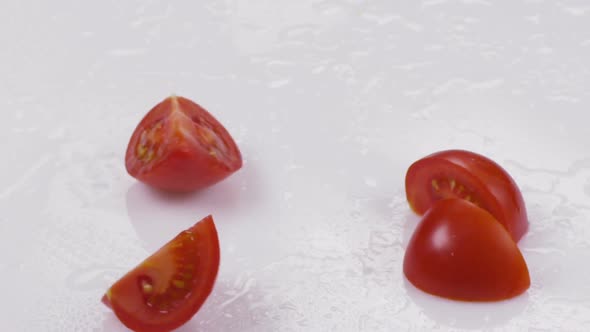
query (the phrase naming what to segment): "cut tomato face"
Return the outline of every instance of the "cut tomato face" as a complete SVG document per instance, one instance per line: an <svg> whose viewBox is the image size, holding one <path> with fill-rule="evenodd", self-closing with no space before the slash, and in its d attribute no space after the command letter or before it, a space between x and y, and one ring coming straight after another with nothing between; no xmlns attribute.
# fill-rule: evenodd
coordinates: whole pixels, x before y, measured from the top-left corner
<svg viewBox="0 0 590 332"><path fill-rule="evenodd" d="M241 154L234 140L223 126L209 113L199 105L183 97L171 96L157 105L144 117L135 130L129 142L126 154L126 169L130 175L147 184L165 190L186 192L204 188L220 181L241 168L242 164Z"/></svg>
<svg viewBox="0 0 590 332"><path fill-rule="evenodd" d="M437 200L454 197L466 200L488 211L505 227L516 242L525 234L528 228L528 222L526 210L522 195L517 185L507 172L495 162L481 155L472 152L460 150L449 150L432 154L413 163L407 171L405 182L407 200L414 211L420 215L424 214L432 205Z"/></svg>
<svg viewBox="0 0 590 332"><path fill-rule="evenodd" d="M428 293L450 299L468 301L495 301L511 298L524 292L530 285L529 272L523 257L516 244L506 230L490 213L465 200L454 198L438 200L427 212L413 234L405 254L403 270L408 280L416 287Z"/></svg>
<svg viewBox="0 0 590 332"><path fill-rule="evenodd" d="M178 328L195 315L212 291L218 271L220 256L219 244L216 230L212 217L208 216L189 229L184 231L116 282L106 293L102 300L107 306L111 308L122 323L133 331L152 332L168 331Z"/></svg>

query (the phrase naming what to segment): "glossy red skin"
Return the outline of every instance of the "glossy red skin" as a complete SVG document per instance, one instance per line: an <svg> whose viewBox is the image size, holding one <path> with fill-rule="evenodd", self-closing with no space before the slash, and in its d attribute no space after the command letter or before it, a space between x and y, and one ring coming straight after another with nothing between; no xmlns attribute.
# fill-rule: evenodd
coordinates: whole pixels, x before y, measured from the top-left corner
<svg viewBox="0 0 590 332"><path fill-rule="evenodd" d="M122 323L131 330L143 332L152 332L171 331L183 325L195 315L211 293L218 273L220 254L218 236L212 217L208 216L172 240L116 282L111 287L103 297L102 301L107 307L111 308ZM170 272L166 268L177 259L182 259L186 262L193 263L197 274L192 281L190 295L182 301L182 305L167 313L162 313L154 308L147 306L139 287L138 279L147 275L157 281L159 274ZM177 238L187 231L192 233L197 239L196 248L197 255L193 257L180 257L168 255ZM160 265L153 266L156 260ZM166 260L163 265L161 256ZM160 258L154 258L159 254Z"/></svg>
<svg viewBox="0 0 590 332"><path fill-rule="evenodd" d="M238 170L242 167L242 157L236 143L226 129L212 115L199 105L186 98L175 96L171 96L152 108L137 126L129 142L126 154L126 168L129 174L140 181L157 188L168 191L181 192L195 191L212 185L219 182ZM143 162L137 158L136 149L142 132L162 119L164 123L164 134L162 138L164 149L163 156L150 162ZM195 127L197 123L191 119L201 119L210 124L227 147L227 160L223 161L210 155L203 143L199 142Z"/></svg>
<svg viewBox="0 0 590 332"><path fill-rule="evenodd" d="M524 259L516 244L505 229L495 219L490 213L462 199L451 198L437 201L425 215L415 231L409 243L404 259L404 273L409 281L418 288L428 293L450 299L466 301L496 301L511 298L521 294L529 288L530 284L529 272Z"/></svg>
<svg viewBox="0 0 590 332"><path fill-rule="evenodd" d="M432 154L417 161L410 166L407 172L405 182L407 199L414 211L420 215L424 214L439 197L434 196L431 187L431 180L435 178L455 179L466 187L471 189L478 197L481 207L489 211L508 231L517 243L528 230L528 219L523 197L517 185L510 175L499 165L487 157L472 152L461 150L448 150Z"/></svg>

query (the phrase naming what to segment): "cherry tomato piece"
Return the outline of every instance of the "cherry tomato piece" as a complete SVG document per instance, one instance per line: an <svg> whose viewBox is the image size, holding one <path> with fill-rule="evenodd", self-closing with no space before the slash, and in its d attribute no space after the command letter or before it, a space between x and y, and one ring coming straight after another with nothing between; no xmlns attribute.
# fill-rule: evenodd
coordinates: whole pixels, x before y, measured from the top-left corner
<svg viewBox="0 0 590 332"><path fill-rule="evenodd" d="M407 200L414 211L420 215L424 214L432 205L435 201L445 198L455 197L463 199L483 208L492 214L508 231L517 243L528 230L528 222L526 210L522 195L516 183L504 169L489 158L472 152L461 150L448 150L432 154L417 161L410 166L407 172L405 182Z"/></svg>
<svg viewBox="0 0 590 332"><path fill-rule="evenodd" d="M529 272L524 259L516 244L506 230L490 213L463 199L451 198L437 201L426 213L412 236L405 254L403 268L405 276L414 286L430 294L451 299L467 301L497 301L517 296L527 290L530 284Z"/></svg>
<svg viewBox="0 0 590 332"><path fill-rule="evenodd" d="M217 232L212 217L208 216L190 228L182 232L172 240L112 285L106 293L102 300L116 315L123 324L134 331L149 332L169 331L178 328L194 316L211 293L218 273L220 254Z"/></svg>
<svg viewBox="0 0 590 332"><path fill-rule="evenodd" d="M139 180L151 186L165 190L183 192L201 189L217 183L241 168L242 164L241 154L234 140L225 128L208 112L197 104L186 98L175 96L171 96L152 108L141 121L135 130L128 145L126 155L126 168L129 174Z"/></svg>

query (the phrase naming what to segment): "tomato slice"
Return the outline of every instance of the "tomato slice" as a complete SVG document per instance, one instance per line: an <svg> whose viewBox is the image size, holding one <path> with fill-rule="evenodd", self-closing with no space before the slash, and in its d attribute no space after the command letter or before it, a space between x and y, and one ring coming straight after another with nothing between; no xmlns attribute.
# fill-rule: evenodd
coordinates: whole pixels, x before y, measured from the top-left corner
<svg viewBox="0 0 590 332"><path fill-rule="evenodd" d="M208 112L197 104L186 98L175 96L171 96L152 108L138 125L133 134L128 145L126 155L126 168L129 174L140 181L158 188L166 190L183 192L197 190L215 184L241 168L242 164L241 154L234 140L225 128Z"/></svg>
<svg viewBox="0 0 590 332"><path fill-rule="evenodd" d="M505 227L516 242L525 234L528 228L528 222L526 210L522 195L516 183L506 171L496 163L488 158L472 152L461 150L448 150L432 154L413 163L407 171L405 182L407 200L414 211L420 215L424 214L436 200L453 197L461 198L483 208L489 212Z"/></svg>
<svg viewBox="0 0 590 332"><path fill-rule="evenodd" d="M403 269L408 280L419 289L431 294L451 299L469 301L493 301L507 299L523 293L531 285L528 269L524 259L516 244L506 230L490 213L463 199L451 198L437 201L425 215L412 236L405 255Z"/></svg>
<svg viewBox="0 0 590 332"><path fill-rule="evenodd" d="M103 298L103 302L112 309L121 322L131 330L146 332L168 331L178 328L195 315L212 291L218 271L220 256L219 244L216 229L212 217L208 216L190 228L182 232L172 240L112 285Z"/></svg>

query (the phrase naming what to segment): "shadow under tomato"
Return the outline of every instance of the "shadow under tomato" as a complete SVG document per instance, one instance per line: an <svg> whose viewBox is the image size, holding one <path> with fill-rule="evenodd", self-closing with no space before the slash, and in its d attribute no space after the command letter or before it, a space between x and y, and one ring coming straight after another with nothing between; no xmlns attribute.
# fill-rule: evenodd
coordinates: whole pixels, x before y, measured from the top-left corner
<svg viewBox="0 0 590 332"><path fill-rule="evenodd" d="M103 317L104 317L102 324L102 331L115 332L126 332L131 331L125 327L111 310L105 307L105 312Z"/></svg>
<svg viewBox="0 0 590 332"><path fill-rule="evenodd" d="M249 206L258 197L259 193L255 185L257 176L254 167L246 167L218 184L198 191L189 193L174 193L158 190L138 182L132 185L129 189L126 196L127 212L132 225L146 250L152 253L183 230L188 228L209 214L213 215L218 230L229 222L234 221L242 209Z"/></svg>
<svg viewBox="0 0 590 332"><path fill-rule="evenodd" d="M450 300L428 294L420 290L413 285L404 277L404 285L408 296L413 300L426 316L438 323L449 327L476 330L500 326L505 324L515 317L522 313L529 303L529 296L526 292L520 296L507 300L495 302L466 302Z"/></svg>
<svg viewBox="0 0 590 332"><path fill-rule="evenodd" d="M408 210L403 219L402 238L402 248L406 249L413 235L415 230L422 219L422 216L415 214L408 206Z"/></svg>
<svg viewBox="0 0 590 332"><path fill-rule="evenodd" d="M274 298L276 294L271 295L266 293L253 279L249 279L238 282L228 282L220 281L217 283L213 292L209 298L193 318L183 326L175 331L180 332L205 331L221 332L254 330L280 330L279 326L272 326L276 323L268 314L274 310L275 303L281 303L280 299Z"/></svg>

